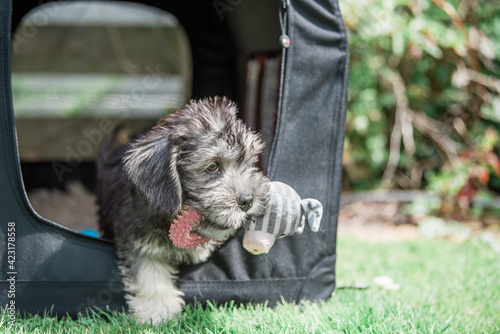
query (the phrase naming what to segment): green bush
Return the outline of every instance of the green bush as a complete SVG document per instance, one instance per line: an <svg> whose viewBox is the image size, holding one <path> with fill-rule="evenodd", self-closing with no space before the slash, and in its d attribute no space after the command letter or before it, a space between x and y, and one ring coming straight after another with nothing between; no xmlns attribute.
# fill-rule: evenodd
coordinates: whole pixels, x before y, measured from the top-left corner
<svg viewBox="0 0 500 334"><path fill-rule="evenodd" d="M435 191L447 196L465 196L469 200L484 189L500 190L500 166L498 136L500 126L500 2L491 0L360 0L356 1L340 0L340 6L347 29L351 54L350 63L349 94L344 161L345 185L353 190L372 189L377 187L410 189L430 186Z"/></svg>

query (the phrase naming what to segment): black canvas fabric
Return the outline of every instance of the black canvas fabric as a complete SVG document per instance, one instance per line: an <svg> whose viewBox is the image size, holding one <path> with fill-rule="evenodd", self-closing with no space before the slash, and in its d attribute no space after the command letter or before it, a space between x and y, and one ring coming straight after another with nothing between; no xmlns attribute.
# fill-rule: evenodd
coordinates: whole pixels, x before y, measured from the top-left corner
<svg viewBox="0 0 500 334"><path fill-rule="evenodd" d="M304 234L278 240L267 255L254 256L242 248L243 230L215 253L207 263L181 267L178 283L188 302L212 300L221 303L232 300L239 302L269 302L270 306L283 299L291 301L327 299L335 287L335 256L336 228L341 180L341 166L346 102L348 50L343 24L336 0L291 0L283 3L268 0L229 2L220 1L225 4L231 4L233 8L224 12L215 6L220 2L184 1L172 2L165 8L177 16L187 31L193 52L193 96L226 95L241 100L243 95L241 61L243 53L273 51L280 48L276 38L281 34L278 17L278 8L284 5L284 27L291 40L291 46L283 51L280 97L276 131L267 173L271 179L288 183L304 198L311 197L319 199L324 205L323 221L319 232L313 233L306 228ZM11 8L9 0L0 3L0 271L0 306L15 302L16 311L35 313L52 309L56 314L74 316L90 307L120 309L125 306L123 287L116 267L114 249L110 242L80 235L37 216L31 208L24 192L18 157L12 105L10 73L10 53L11 21L15 27L21 18L35 3L24 2ZM8 242L13 224L15 228L15 241ZM9 250L15 250L15 262L8 260ZM267 22L258 22L259 18L266 18Z"/></svg>

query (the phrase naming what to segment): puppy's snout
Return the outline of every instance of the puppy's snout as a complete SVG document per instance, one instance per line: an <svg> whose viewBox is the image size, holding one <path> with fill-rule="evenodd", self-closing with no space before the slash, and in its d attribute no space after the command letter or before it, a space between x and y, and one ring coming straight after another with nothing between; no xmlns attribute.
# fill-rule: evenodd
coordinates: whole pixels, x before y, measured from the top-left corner
<svg viewBox="0 0 500 334"><path fill-rule="evenodd" d="M238 197L237 200L239 208L243 211L247 211L251 208L253 201L253 196L249 194L243 194Z"/></svg>

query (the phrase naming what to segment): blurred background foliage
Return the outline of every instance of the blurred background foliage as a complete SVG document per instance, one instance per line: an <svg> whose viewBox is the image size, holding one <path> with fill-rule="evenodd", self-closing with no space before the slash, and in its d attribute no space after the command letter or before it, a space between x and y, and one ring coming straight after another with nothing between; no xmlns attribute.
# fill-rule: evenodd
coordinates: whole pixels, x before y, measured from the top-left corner
<svg viewBox="0 0 500 334"><path fill-rule="evenodd" d="M344 161L344 187L348 190L365 190L378 188L403 189L426 189L454 199L458 205L464 208L478 196L488 196L500 192L500 146L498 142L500 124L500 2L496 0L339 0L348 34L351 55L350 62L349 94Z"/></svg>

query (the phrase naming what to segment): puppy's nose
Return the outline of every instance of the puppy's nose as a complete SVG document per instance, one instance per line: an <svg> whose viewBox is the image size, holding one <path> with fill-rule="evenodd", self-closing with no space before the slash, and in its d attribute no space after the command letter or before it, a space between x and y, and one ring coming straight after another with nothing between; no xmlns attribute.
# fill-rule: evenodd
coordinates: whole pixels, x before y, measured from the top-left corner
<svg viewBox="0 0 500 334"><path fill-rule="evenodd" d="M249 194L243 194L238 197L237 200L239 208L244 211L248 211L251 207L253 202L253 196Z"/></svg>

